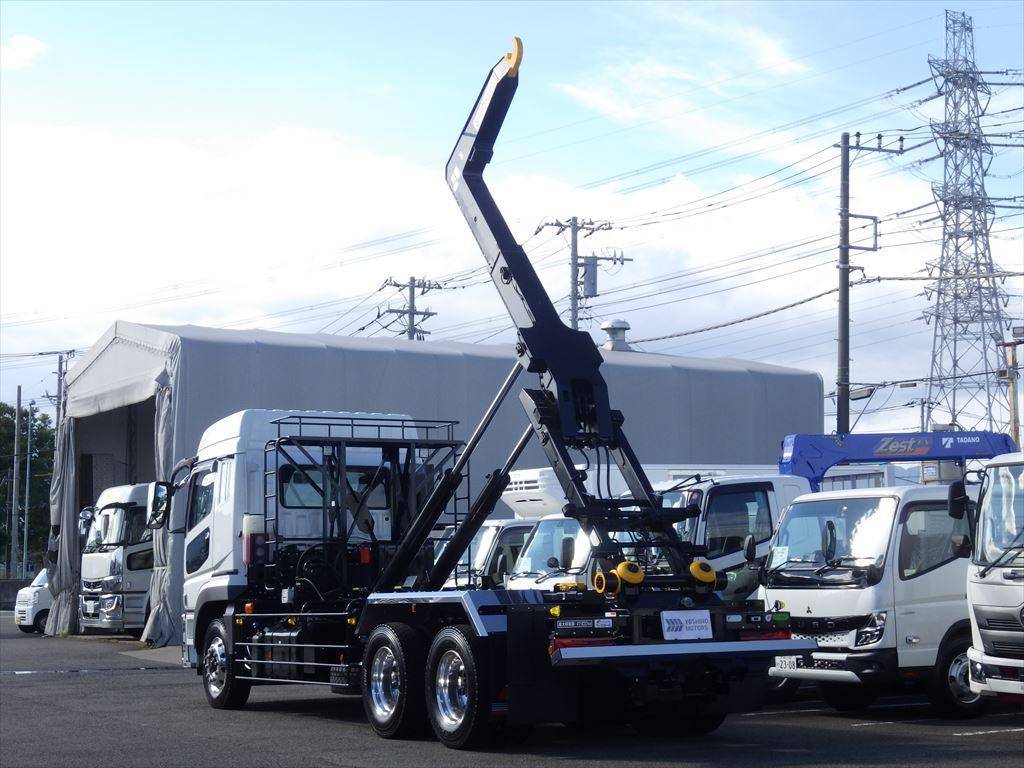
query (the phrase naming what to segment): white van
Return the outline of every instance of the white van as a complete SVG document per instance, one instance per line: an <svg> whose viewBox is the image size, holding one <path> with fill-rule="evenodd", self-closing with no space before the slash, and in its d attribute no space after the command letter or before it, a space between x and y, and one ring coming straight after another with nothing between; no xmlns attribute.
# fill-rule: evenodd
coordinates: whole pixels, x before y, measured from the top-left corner
<svg viewBox="0 0 1024 768"><path fill-rule="evenodd" d="M727 599L745 599L758 587L755 572L747 567L744 549L746 537L752 535L756 544L756 557L761 560L768 555L770 538L782 515L782 511L793 499L811 490L806 479L787 475L765 475L753 476L721 476L688 483L666 482L654 484L654 490L663 496L665 507L690 510L687 517L675 526L680 536L687 543L707 547L705 558L717 572L723 573L728 581L722 592ZM542 517L522 552L508 581L508 589L536 589L553 590L558 583L585 582L591 589L596 566L591 557L590 545L576 521L559 513ZM516 507L517 515L528 515L532 507L521 500Z"/></svg>
<svg viewBox="0 0 1024 768"><path fill-rule="evenodd" d="M968 534L967 523L948 516L948 486L934 485L837 491L799 496L789 508L772 541L770 557L761 575L765 604L782 606L791 613L793 636L817 640L819 650L799 656L779 657L770 672L773 677L818 682L825 701L840 711L853 711L869 706L880 692L893 688L924 687L936 709L953 717L974 715L984 702L968 683L967 651L972 641L964 586L967 564L952 542L952 536Z"/></svg>
<svg viewBox="0 0 1024 768"><path fill-rule="evenodd" d="M44 568L38 573L30 584L17 592L15 605L14 616L15 623L22 632L29 633L43 633L50 609L52 605L52 596L49 590L47 578L47 572Z"/></svg>

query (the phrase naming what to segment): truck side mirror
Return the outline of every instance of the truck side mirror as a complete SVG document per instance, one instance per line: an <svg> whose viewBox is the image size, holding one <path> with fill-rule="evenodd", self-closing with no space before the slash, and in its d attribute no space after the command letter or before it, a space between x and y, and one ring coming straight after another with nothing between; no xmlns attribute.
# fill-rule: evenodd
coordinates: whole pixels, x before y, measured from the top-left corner
<svg viewBox="0 0 1024 768"><path fill-rule="evenodd" d="M756 546L756 542L753 534L747 534L744 540L744 545L743 545L745 561L749 564L755 563L757 557Z"/></svg>
<svg viewBox="0 0 1024 768"><path fill-rule="evenodd" d="M95 508L91 506L87 506L80 511L79 518L79 532L80 536L86 536L88 532L95 515Z"/></svg>
<svg viewBox="0 0 1024 768"><path fill-rule="evenodd" d="M952 550L952 554L958 558L967 558L971 556L973 548L971 538L965 534L955 534L951 536Z"/></svg>
<svg viewBox="0 0 1024 768"><path fill-rule="evenodd" d="M561 560L560 567L567 570L572 564L574 557L574 538L566 536L562 538L561 545L561 553L560 551Z"/></svg>
<svg viewBox="0 0 1024 768"><path fill-rule="evenodd" d="M827 520L824 528L822 532L822 551L826 562L830 562L835 558L837 543L837 537L835 525L832 520Z"/></svg>
<svg viewBox="0 0 1024 768"><path fill-rule="evenodd" d="M966 493L965 484L963 480L956 480L950 484L948 491L948 513L951 518L959 520L964 518L966 512L969 499Z"/></svg>
<svg viewBox="0 0 1024 768"><path fill-rule="evenodd" d="M151 529L158 529L163 527L167 521L168 515L170 510L173 488L170 483L162 482L149 483L147 499L147 527Z"/></svg>

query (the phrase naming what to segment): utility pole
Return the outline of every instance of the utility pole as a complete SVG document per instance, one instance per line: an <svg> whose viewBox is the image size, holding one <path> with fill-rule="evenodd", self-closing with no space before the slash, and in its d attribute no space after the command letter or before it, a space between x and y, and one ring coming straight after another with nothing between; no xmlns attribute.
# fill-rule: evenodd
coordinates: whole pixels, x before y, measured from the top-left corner
<svg viewBox="0 0 1024 768"><path fill-rule="evenodd" d="M840 150L840 188L838 268L839 273L838 300L836 403L836 433L841 435L850 433L850 336L850 307L849 298L850 276L850 250L878 250L878 217L850 213L850 155L851 149L849 132L843 132L838 146ZM874 226L873 242L871 246L855 246L850 244L850 234L849 221L853 217L872 221ZM858 131L853 151L870 151L897 154L903 153L903 137L899 138L899 149L883 148L881 133L876 136L876 146L860 145L861 135Z"/></svg>
<svg viewBox="0 0 1024 768"><path fill-rule="evenodd" d="M26 464L24 498L24 517L22 525L22 553L21 568L22 578L26 578L28 574L28 563L27 559L28 549L29 523L31 475L33 412L35 400L30 400L28 407L27 438L26 445Z"/></svg>
<svg viewBox="0 0 1024 768"><path fill-rule="evenodd" d="M575 215L566 222L555 220L543 223L537 227L534 234L539 234L545 227L553 227L557 229L559 234L566 230L570 230L570 326L574 329L578 329L579 323L580 289L580 269L581 263L578 251L578 237L581 230L586 238L596 232L610 230L613 226L607 221L580 220Z"/></svg>
<svg viewBox="0 0 1024 768"><path fill-rule="evenodd" d="M14 578L14 572L18 563L18 523L18 518L20 467L20 421L21 399L21 386L17 385L16 398L14 433L13 477L12 488L12 502L10 512L10 525L9 529L10 549L9 562L7 573L8 578Z"/></svg>
<svg viewBox="0 0 1024 768"><path fill-rule="evenodd" d="M390 277L383 285L408 289L406 308L387 308L386 314L404 315L407 319L406 326L406 335L409 340L421 340L430 333L417 327L417 318L425 319L433 316L438 313L427 310L416 310L416 290L420 291L421 296L434 289L441 289L445 286L435 281L410 277L407 282L400 282Z"/></svg>
<svg viewBox="0 0 1024 768"><path fill-rule="evenodd" d="M1017 382L1019 375L1017 364L1017 347L1024 345L1024 328L1014 327L1014 332L1015 340L1011 341L1005 341L999 340L996 345L1004 350L1006 361L1005 378L1008 391L1009 419L1009 433L1015 444L1020 447L1020 423L1018 409L1018 387Z"/></svg>

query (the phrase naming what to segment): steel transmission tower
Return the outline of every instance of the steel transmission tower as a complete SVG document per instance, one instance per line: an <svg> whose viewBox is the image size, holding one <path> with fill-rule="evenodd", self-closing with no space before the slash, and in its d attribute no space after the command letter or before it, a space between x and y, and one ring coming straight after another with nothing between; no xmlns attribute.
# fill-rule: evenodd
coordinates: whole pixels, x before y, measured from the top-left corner
<svg viewBox="0 0 1024 768"><path fill-rule="evenodd" d="M984 428L1006 430L1009 406L1006 386L996 375L1004 367L998 342L1003 340L1005 295L993 273L989 234L994 208L985 191L984 179L993 153L983 133L980 119L988 105L990 90L975 62L972 19L962 12L946 11L945 58L928 57L931 71L945 103L944 120L931 128L944 160L943 182L932 186L943 224L942 253L938 263L929 265L937 278L928 291L934 295L934 303L925 316L935 323L928 397L929 423L950 423L962 429Z"/></svg>

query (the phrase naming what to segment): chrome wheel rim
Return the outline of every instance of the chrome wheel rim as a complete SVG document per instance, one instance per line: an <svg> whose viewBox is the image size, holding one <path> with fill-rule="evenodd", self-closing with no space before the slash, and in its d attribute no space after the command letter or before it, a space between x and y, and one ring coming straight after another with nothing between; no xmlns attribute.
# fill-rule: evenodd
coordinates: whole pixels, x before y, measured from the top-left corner
<svg viewBox="0 0 1024 768"><path fill-rule="evenodd" d="M397 660L392 650L387 646L382 646L376 651L371 662L370 683L370 695L372 708L375 718L381 721L388 719L396 710L401 693L401 675Z"/></svg>
<svg viewBox="0 0 1024 768"><path fill-rule="evenodd" d="M219 637L215 637L209 644L204 657L204 666L206 682L210 694L215 697L219 696L225 686L227 678L227 655L223 640Z"/></svg>
<svg viewBox="0 0 1024 768"><path fill-rule="evenodd" d="M468 699L465 664L460 654L455 650L448 650L442 656L438 665L435 677L435 701L440 724L445 731L455 731L465 719L468 707Z"/></svg>
<svg viewBox="0 0 1024 768"><path fill-rule="evenodd" d="M960 704L969 705L977 701L981 695L971 691L969 683L969 660L965 651L956 656L951 662L947 671L947 684L955 700Z"/></svg>

